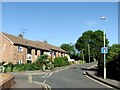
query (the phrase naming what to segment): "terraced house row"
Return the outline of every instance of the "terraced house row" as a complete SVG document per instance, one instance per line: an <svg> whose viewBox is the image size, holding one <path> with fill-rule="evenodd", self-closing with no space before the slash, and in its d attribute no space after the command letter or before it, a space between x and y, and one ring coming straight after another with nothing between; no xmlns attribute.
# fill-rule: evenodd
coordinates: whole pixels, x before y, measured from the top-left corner
<svg viewBox="0 0 120 90"><path fill-rule="evenodd" d="M22 34L20 34L17 36L13 36L13 35L2 32L0 32L0 62L12 62L14 64L21 63L25 63L30 62L32 63L36 61L37 57L39 57L39 56L47 54L52 60L54 63L54 58L57 57L62 57L67 56L66 52L62 49L59 47L49 44L46 42L34 41L23 38Z"/></svg>

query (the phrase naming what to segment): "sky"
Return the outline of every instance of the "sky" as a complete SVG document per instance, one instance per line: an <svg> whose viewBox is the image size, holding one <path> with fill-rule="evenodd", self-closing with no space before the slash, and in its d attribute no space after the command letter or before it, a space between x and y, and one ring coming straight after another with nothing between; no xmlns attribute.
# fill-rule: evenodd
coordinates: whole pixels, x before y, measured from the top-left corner
<svg viewBox="0 0 120 90"><path fill-rule="evenodd" d="M38 40L43 41L47 40L48 42L49 43L54 45L59 46L64 43L70 43L74 44L82 34L84 32L88 30L94 30L92 31L101 30L105 30L110 43L109 44L111 45L115 43L118 43L118 3L116 2L3 2L2 5L2 32L5 32L16 36L22 32L23 31L25 31L24 35L24 39L25 38L32 40ZM103 16L107 17L107 21L99 19Z"/></svg>

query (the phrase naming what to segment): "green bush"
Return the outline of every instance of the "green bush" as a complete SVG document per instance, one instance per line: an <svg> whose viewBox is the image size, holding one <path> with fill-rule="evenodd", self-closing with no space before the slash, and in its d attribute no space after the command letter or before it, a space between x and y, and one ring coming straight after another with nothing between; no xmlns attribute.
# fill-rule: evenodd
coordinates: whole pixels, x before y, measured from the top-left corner
<svg viewBox="0 0 120 90"><path fill-rule="evenodd" d="M106 70L107 76L107 78L110 78L115 79L119 81L120 81L120 77L119 79L120 75L120 44L113 44L109 49L108 57L106 61L106 65L107 71Z"/></svg>
<svg viewBox="0 0 120 90"><path fill-rule="evenodd" d="M70 64L67 57L63 57L63 59L65 63L65 65L70 65Z"/></svg>
<svg viewBox="0 0 120 90"><path fill-rule="evenodd" d="M13 68L13 72L19 72L19 68L15 67Z"/></svg>
<svg viewBox="0 0 120 90"><path fill-rule="evenodd" d="M44 69L53 69L54 67L54 66L50 60L48 60L48 55L43 55L39 57L38 56L37 62L36 62L38 67L40 67L38 68L43 70L44 65L46 68Z"/></svg>
<svg viewBox="0 0 120 90"><path fill-rule="evenodd" d="M18 64L14 65L13 71L15 72L18 71L16 72L20 71L24 71L28 70L26 71L36 70L35 64L33 63L28 63L24 64Z"/></svg>
<svg viewBox="0 0 120 90"><path fill-rule="evenodd" d="M37 58L37 61L33 63L19 64L14 65L14 66L12 71L16 72L21 71L27 71L25 70L29 71L38 70L42 70L42 65L47 63L46 62L48 56L47 55L43 55L43 56ZM10 67L9 66L7 71L10 71Z"/></svg>
<svg viewBox="0 0 120 90"><path fill-rule="evenodd" d="M33 70L33 66L32 63L29 63L25 64L25 67L27 71L29 71Z"/></svg>
<svg viewBox="0 0 120 90"><path fill-rule="evenodd" d="M52 70L54 67L54 65L53 65L51 60L46 60L46 68L50 70Z"/></svg>
<svg viewBox="0 0 120 90"><path fill-rule="evenodd" d="M25 65L27 71L39 70L41 68L37 67L36 63L28 63L26 64Z"/></svg>
<svg viewBox="0 0 120 90"><path fill-rule="evenodd" d="M6 67L6 71L8 72L12 72L14 67L13 63L11 62L10 61Z"/></svg>
<svg viewBox="0 0 120 90"><path fill-rule="evenodd" d="M6 72L12 72L11 69L12 68L8 66L6 69Z"/></svg>
<svg viewBox="0 0 120 90"><path fill-rule="evenodd" d="M48 60L48 55L43 55L39 57L38 57L36 62L32 63L21 64L17 64L13 65L11 62L7 64L9 65L6 66L6 70L7 72L11 72L14 71L12 72L26 71L27 70L28 71L39 70L43 70L43 66L45 66L45 69L49 69L50 70L54 68L55 67L59 67L69 65L71 64L68 62L68 58L67 57L63 57L55 58L53 63L51 60Z"/></svg>
<svg viewBox="0 0 120 90"><path fill-rule="evenodd" d="M106 73L106 77L109 78L114 79L120 81L120 77L119 79L120 75L120 44L113 44L111 47L110 46L107 54L106 57L106 70L107 68ZM102 60L98 62L100 62L99 67L98 75L102 76L103 78L104 74L104 60L102 59Z"/></svg>
<svg viewBox="0 0 120 90"><path fill-rule="evenodd" d="M87 61L79 60L80 65L81 64L85 64L86 62Z"/></svg>
<svg viewBox="0 0 120 90"><path fill-rule="evenodd" d="M38 62L33 62L35 63L32 63L34 67L34 70L41 70L42 68L42 64Z"/></svg>
<svg viewBox="0 0 120 90"><path fill-rule="evenodd" d="M13 71L25 71L26 69L25 64L18 64L14 65Z"/></svg>
<svg viewBox="0 0 120 90"><path fill-rule="evenodd" d="M59 58L55 58L54 61L54 65L55 67L59 67L69 65L71 64L68 62L68 58L66 57L61 58L63 57L57 57Z"/></svg>
<svg viewBox="0 0 120 90"><path fill-rule="evenodd" d="M55 58L54 61L54 65L55 67L59 67L63 65L63 59L59 58Z"/></svg>

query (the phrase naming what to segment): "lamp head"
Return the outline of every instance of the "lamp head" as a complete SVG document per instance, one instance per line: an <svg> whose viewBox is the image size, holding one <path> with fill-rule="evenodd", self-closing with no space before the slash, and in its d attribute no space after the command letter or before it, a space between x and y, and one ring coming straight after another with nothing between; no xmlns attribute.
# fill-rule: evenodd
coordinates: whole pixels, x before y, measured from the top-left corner
<svg viewBox="0 0 120 90"><path fill-rule="evenodd" d="M107 18L102 16L101 19L103 20L107 20Z"/></svg>

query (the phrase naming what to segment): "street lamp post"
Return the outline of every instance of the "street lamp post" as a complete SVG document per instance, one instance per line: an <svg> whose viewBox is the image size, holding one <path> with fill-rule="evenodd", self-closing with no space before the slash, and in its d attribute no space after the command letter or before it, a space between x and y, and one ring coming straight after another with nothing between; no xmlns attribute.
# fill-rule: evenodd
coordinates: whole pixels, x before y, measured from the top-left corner
<svg viewBox="0 0 120 90"><path fill-rule="evenodd" d="M105 34L105 28L104 30L104 36L103 34L104 38L103 36L104 44L104 79L106 79L106 59L105 46L105 37L106 39ZM101 17L101 20L106 20L107 22L107 18L105 17Z"/></svg>

